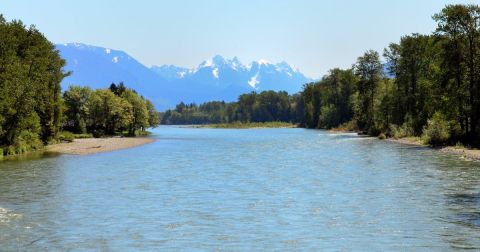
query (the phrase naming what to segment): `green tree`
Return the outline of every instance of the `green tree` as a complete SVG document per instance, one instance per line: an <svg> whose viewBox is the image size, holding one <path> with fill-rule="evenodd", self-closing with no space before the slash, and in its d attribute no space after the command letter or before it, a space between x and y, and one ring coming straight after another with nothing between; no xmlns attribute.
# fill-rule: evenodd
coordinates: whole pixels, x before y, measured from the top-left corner
<svg viewBox="0 0 480 252"><path fill-rule="evenodd" d="M383 67L380 61L378 52L371 50L369 50L362 56L358 58L354 67L358 80L357 85L358 93L359 111L356 111L356 116L359 128L366 132L377 131L374 128L374 97L376 93L379 82L381 80Z"/></svg>
<svg viewBox="0 0 480 252"><path fill-rule="evenodd" d="M105 89L100 89L93 91L88 102L88 107L89 115L88 126L94 134L98 136L105 134L114 135L117 131L121 131L128 128L133 121L133 110L132 106L128 101L117 96L109 90Z"/></svg>
<svg viewBox="0 0 480 252"><path fill-rule="evenodd" d="M75 133L87 133L87 121L89 113L88 110L88 102L92 93L91 87L70 86L68 90L64 92L63 96L65 107L66 107L65 114L67 118L64 124L64 128L71 131Z"/></svg>
<svg viewBox="0 0 480 252"><path fill-rule="evenodd" d="M65 64L52 44L33 26L26 28L21 21L15 21L8 22L0 15L0 64L0 146L15 146L13 152L22 152L30 148L38 147L38 139L45 143L54 138L62 125L62 103L60 82L68 73L63 72L62 68ZM25 146L35 142L34 146Z"/></svg>
<svg viewBox="0 0 480 252"><path fill-rule="evenodd" d="M434 15L434 20L438 23L436 34L444 37L443 64L446 70L444 73L444 85L456 90L453 94L455 103L458 110L458 115L457 119L471 141L478 141L478 131L477 127L480 114L480 72L479 68L480 18L480 7L477 5L458 5L448 5L439 13Z"/></svg>
<svg viewBox="0 0 480 252"><path fill-rule="evenodd" d="M390 106L392 117L390 122L400 125L404 123L406 118L414 118L413 123L413 130L416 135L420 135L425 124L432 113L428 107L433 85L437 78L435 69L438 65L437 48L433 37L424 35L415 34L402 37L399 44L390 44L387 50L385 49L384 55L388 62L390 74L394 75L395 89L390 89L390 92L395 92L394 95L390 95L389 99L393 100Z"/></svg>
<svg viewBox="0 0 480 252"><path fill-rule="evenodd" d="M125 100L131 105L133 117L129 124L128 128L129 134L133 136L138 129L144 131L149 125L149 115L146 104L145 100L132 90L128 89L122 93L121 97Z"/></svg>
<svg viewBox="0 0 480 252"><path fill-rule="evenodd" d="M159 126L160 122L160 118L159 113L155 108L153 104L149 99L145 100L148 113L148 123L149 127L155 128L155 127Z"/></svg>

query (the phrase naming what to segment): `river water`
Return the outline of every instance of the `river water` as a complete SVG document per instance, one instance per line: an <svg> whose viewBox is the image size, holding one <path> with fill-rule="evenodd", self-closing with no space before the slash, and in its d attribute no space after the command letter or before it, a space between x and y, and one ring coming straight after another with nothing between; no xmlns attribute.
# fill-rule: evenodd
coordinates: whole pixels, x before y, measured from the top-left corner
<svg viewBox="0 0 480 252"><path fill-rule="evenodd" d="M161 127L153 131L154 143L130 149L84 156L61 155L0 162L0 251L98 250L102 251L215 250L227 251L304 250L416 251L429 250L480 249L480 163L466 160L426 148L420 148L346 134L333 134L326 131L299 129L203 129L172 127Z"/></svg>

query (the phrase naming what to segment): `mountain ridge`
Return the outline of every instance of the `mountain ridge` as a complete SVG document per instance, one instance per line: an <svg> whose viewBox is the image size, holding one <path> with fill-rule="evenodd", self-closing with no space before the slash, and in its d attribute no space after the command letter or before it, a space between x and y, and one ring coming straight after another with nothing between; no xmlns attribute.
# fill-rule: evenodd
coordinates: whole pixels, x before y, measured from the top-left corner
<svg viewBox="0 0 480 252"><path fill-rule="evenodd" d="M211 100L233 101L241 94L254 91L260 92L265 90L286 91L290 93L299 92L304 84L314 80L304 75L296 68L284 61L274 64L264 60L254 61L248 64L243 64L236 56L230 59L217 55L203 61L194 68L188 68L172 65L164 65L147 67L124 51L80 43L56 44L61 55L67 62L65 71L72 71L72 75L64 79L62 83L63 90L73 84L97 88L108 87L109 83L123 81L126 85L137 90L153 101L157 108L161 110L171 108L181 101L188 103L200 103Z"/></svg>

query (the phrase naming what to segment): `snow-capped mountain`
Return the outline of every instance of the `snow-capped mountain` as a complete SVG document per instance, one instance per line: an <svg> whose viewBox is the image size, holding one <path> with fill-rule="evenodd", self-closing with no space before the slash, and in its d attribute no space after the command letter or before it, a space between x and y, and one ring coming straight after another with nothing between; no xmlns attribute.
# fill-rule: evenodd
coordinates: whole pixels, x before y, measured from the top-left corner
<svg viewBox="0 0 480 252"><path fill-rule="evenodd" d="M169 108L179 100L172 92L174 89L167 80L158 75L151 70L123 51L77 43L70 43L66 44L57 44L56 48L67 63L65 70L73 73L62 81L62 86L64 90L73 85L89 86L93 88L106 88L113 82L118 83L122 81L129 87L133 88L143 95L152 100L159 109L164 109Z"/></svg>
<svg viewBox="0 0 480 252"><path fill-rule="evenodd" d="M175 66L173 65L164 65L160 66L152 66L151 69L152 70L161 77L169 81L175 80L183 77L189 70L190 69Z"/></svg>
<svg viewBox="0 0 480 252"><path fill-rule="evenodd" d="M104 87L113 82L123 81L132 85L136 85L139 89L147 84L152 82L157 83L166 82L161 78L139 62L124 52L122 51L76 43L70 43L68 44L59 44L55 46L59 50L61 55L67 62L66 70L73 71L73 74L64 81L70 84L77 84L88 85L94 88Z"/></svg>
<svg viewBox="0 0 480 252"><path fill-rule="evenodd" d="M188 103L194 102L199 103L212 100L234 101L241 94L253 91L260 92L266 90L284 90L290 93L294 93L300 91L303 84L312 81L286 62L274 64L264 60L255 61L247 65L242 64L236 57L232 59L226 59L218 55L201 63L197 67L190 69L171 65L155 66L148 68L123 51L77 43L55 45L67 63L65 71L72 71L71 75L63 80L62 84L64 89L73 84L78 85L87 85L93 88L106 88L113 82L117 83L122 81L129 87L133 88L154 102L158 109L163 110L174 106L181 101Z"/></svg>
<svg viewBox="0 0 480 252"><path fill-rule="evenodd" d="M250 91L255 90L259 91L270 90L284 90L290 93L294 93L300 91L303 84L313 80L303 75L299 70L285 62L274 64L264 60L254 61L247 65L242 64L235 56L233 59L226 59L218 55L210 59L203 61L198 67L191 69L169 65L159 66L153 66L151 69L155 71L158 75L173 81L202 83L209 86L236 87L246 89Z"/></svg>

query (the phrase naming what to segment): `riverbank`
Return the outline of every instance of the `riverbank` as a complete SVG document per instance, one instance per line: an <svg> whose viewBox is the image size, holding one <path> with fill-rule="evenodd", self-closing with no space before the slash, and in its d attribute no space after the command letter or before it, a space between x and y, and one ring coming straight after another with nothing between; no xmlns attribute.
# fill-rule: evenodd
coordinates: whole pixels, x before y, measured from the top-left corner
<svg viewBox="0 0 480 252"><path fill-rule="evenodd" d="M436 149L437 149L441 152L452 154L459 155L464 158L480 161L480 150L478 149L471 149L461 146L446 146L444 147L435 148ZM420 138L416 137L408 137L406 138L402 138L398 139L390 138L385 140L387 141L409 145L417 146L434 148L431 146L427 145L422 142Z"/></svg>
<svg viewBox="0 0 480 252"><path fill-rule="evenodd" d="M135 147L153 142L156 140L152 138L134 137L109 137L107 138L94 138L76 139L72 142L68 143L62 143L50 145L46 147L46 151L64 154L84 155L102 152L106 152L129 148Z"/></svg>
<svg viewBox="0 0 480 252"><path fill-rule="evenodd" d="M403 138L397 138L399 139L391 138L382 139L389 142L390 142L421 147L432 148L439 150L441 152L452 154L459 155L464 158L480 161L480 149L472 149L461 146L451 146L439 147L437 148L424 143L420 137L405 137ZM328 130L333 133L356 133L360 136L362 135L357 131L341 128L336 128L334 129Z"/></svg>

